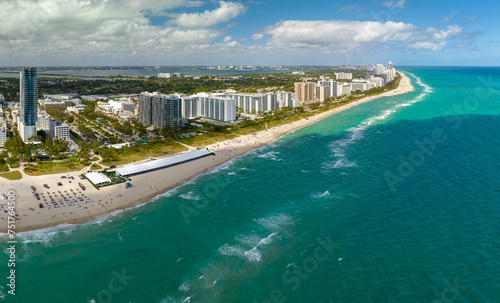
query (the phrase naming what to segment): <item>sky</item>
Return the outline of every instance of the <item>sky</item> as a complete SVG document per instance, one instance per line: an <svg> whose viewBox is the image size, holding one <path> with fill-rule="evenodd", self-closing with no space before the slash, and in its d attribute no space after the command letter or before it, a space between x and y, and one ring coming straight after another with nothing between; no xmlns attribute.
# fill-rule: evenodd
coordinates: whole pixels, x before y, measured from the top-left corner
<svg viewBox="0 0 500 303"><path fill-rule="evenodd" d="M368 0L364 1L268 0L223 1L215 0L0 0L0 66L113 66L117 65L138 66L225 65L351 65L393 62L396 66L499 66L500 26L500 2L492 0L477 1L447 0Z"/></svg>

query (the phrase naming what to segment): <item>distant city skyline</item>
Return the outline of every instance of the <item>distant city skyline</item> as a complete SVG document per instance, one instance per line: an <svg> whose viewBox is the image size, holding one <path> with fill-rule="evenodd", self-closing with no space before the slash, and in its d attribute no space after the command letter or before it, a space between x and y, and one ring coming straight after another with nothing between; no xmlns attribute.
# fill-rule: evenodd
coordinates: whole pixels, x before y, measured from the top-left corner
<svg viewBox="0 0 500 303"><path fill-rule="evenodd" d="M303 1L270 1L136 0L91 2L81 0L53 1L18 0L0 2L0 16L2 23L0 30L0 66L195 66L232 65L354 65L393 61L396 66L434 65L447 66L479 66L498 65L500 36L495 30L500 22L495 14L500 7L499 2L441 1L384 0L347 2Z"/></svg>

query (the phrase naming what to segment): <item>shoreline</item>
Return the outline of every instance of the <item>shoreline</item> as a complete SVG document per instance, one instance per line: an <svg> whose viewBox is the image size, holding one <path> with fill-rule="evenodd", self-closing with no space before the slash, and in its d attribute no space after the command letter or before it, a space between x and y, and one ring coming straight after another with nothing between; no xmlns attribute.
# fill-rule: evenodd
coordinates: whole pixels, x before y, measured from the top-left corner
<svg viewBox="0 0 500 303"><path fill-rule="evenodd" d="M16 210L18 217L16 228L17 233L54 227L64 224L70 224L74 225L88 223L102 216L106 217L117 210L124 210L151 202L156 197L187 183L235 158L257 149L290 133L319 121L330 116L361 104L381 98L405 94L414 90L410 80L404 73L399 72L402 76L399 85L396 89L374 96L369 96L334 109L313 116L248 135L244 135L237 138L220 142L207 146L216 151L215 155L195 160L157 171L131 177L132 188L126 189L124 184L108 186L97 190L86 180L80 180L78 176L81 172L72 172L64 174L36 176L27 176L23 173L23 179L15 181L6 180L2 179L0 189L4 194L13 189L16 193ZM7 233L7 217L5 211L7 201L0 196L0 233ZM39 203L49 204L52 198L56 201L70 201L63 206L56 208L39 208ZM41 197L38 201L32 193L31 186L35 186ZM77 183L82 182L86 189L82 191ZM73 181L61 176L73 176ZM56 182L61 182L64 186L58 186ZM46 183L50 188L43 188Z"/></svg>

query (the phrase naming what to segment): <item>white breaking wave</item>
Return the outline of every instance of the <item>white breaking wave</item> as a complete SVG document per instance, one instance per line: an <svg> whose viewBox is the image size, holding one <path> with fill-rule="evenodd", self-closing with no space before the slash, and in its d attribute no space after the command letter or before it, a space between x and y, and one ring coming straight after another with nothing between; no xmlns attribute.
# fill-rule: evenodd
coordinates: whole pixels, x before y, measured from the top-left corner
<svg viewBox="0 0 500 303"><path fill-rule="evenodd" d="M260 240L258 244L250 250L244 252L244 256L249 260L254 262L258 262L261 261L262 257L262 253L259 249L259 247L267 245L269 245L273 240L272 238L278 233L274 232L267 237Z"/></svg>
<svg viewBox="0 0 500 303"><path fill-rule="evenodd" d="M264 154L257 156L258 158L271 159L269 160L280 161L284 161L283 159L279 159L277 156L281 153L275 151L271 151Z"/></svg>
<svg viewBox="0 0 500 303"><path fill-rule="evenodd" d="M42 229L30 231L22 232L15 235L19 238L18 242L22 242L23 244L30 243L41 243L47 246L55 239L62 234L66 235L71 233L76 225L64 223L59 225ZM5 233L1 236L6 235Z"/></svg>
<svg viewBox="0 0 500 303"><path fill-rule="evenodd" d="M245 235L240 235L236 237L235 236L235 240L239 242L241 244L246 245L250 247L254 247L255 246L260 242L261 238L258 236L254 234L252 235L247 236Z"/></svg>
<svg viewBox="0 0 500 303"><path fill-rule="evenodd" d="M179 195L180 198L187 200L194 200L198 201L201 200L201 197L198 196L192 191L189 192L184 194Z"/></svg>
<svg viewBox="0 0 500 303"><path fill-rule="evenodd" d="M278 230L282 229L285 225L293 223L291 219L288 215L284 214L277 214L279 215L275 215L264 218L254 219L254 221L263 226L269 229Z"/></svg>
<svg viewBox="0 0 500 303"><path fill-rule="evenodd" d="M238 246L234 245L232 246L226 243L221 247L218 250L219 254L227 256L243 256L245 252L244 249Z"/></svg>
<svg viewBox="0 0 500 303"><path fill-rule="evenodd" d="M312 195L313 198L317 198L328 197L330 196L330 192L328 190L323 193L319 193Z"/></svg>
<svg viewBox="0 0 500 303"><path fill-rule="evenodd" d="M187 292L188 291L191 289L191 286L189 282L184 282L179 286L178 290L183 292Z"/></svg>
<svg viewBox="0 0 500 303"><path fill-rule="evenodd" d="M359 166L354 162L348 160L346 154L346 148L364 137L364 134L366 130L377 122L384 120L388 118L395 113L396 113L399 108L410 106L421 101L432 91L433 88L422 82L420 78L408 72L413 78L415 78L418 85L424 88L424 91L412 99L406 102L397 104L375 116L368 118L355 127L349 129L346 138L333 141L329 145L334 157L336 157L338 161L330 162L326 162L322 163L322 173L329 173L330 169L355 167Z"/></svg>

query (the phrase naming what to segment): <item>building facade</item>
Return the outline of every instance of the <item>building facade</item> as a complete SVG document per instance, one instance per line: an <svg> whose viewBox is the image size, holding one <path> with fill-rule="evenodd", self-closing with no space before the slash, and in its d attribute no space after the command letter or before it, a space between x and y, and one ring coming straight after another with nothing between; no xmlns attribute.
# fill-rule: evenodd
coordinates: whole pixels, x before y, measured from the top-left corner
<svg viewBox="0 0 500 303"><path fill-rule="evenodd" d="M5 143L7 140L7 127L5 121L4 123L1 117L0 120L0 148L3 148Z"/></svg>
<svg viewBox="0 0 500 303"><path fill-rule="evenodd" d="M53 120L50 124L50 129L49 133L52 139L59 139L70 140L70 129L68 124Z"/></svg>
<svg viewBox="0 0 500 303"><path fill-rule="evenodd" d="M19 130L21 137L24 142L27 142L29 138L36 136L36 126L38 110L38 81L36 68L30 68L26 67L20 74L20 101L21 109L19 114L20 118Z"/></svg>
<svg viewBox="0 0 500 303"><path fill-rule="evenodd" d="M266 113L270 111L278 110L280 107L277 94L269 93L246 94L238 93L230 93L226 96L235 100L236 104L240 111L244 113L253 114Z"/></svg>
<svg viewBox="0 0 500 303"><path fill-rule="evenodd" d="M157 128L162 128L166 126L177 127L181 125L182 115L182 98L178 95L165 95L158 93L143 92L139 97L139 122L145 125L151 125Z"/></svg>
<svg viewBox="0 0 500 303"><path fill-rule="evenodd" d="M321 102L325 101L327 98L331 96L330 93L330 86L316 86L316 90L315 95L316 100L317 100Z"/></svg>
<svg viewBox="0 0 500 303"><path fill-rule="evenodd" d="M183 117L187 119L198 117L204 117L209 119L227 122L234 122L236 119L236 102L233 98L229 98L207 94L198 94L184 99L183 106Z"/></svg>
<svg viewBox="0 0 500 303"><path fill-rule="evenodd" d="M343 73L335 73L337 81L338 80L352 80L352 73L347 73L341 72Z"/></svg>
<svg viewBox="0 0 500 303"><path fill-rule="evenodd" d="M298 82L294 84L295 88L295 98L299 100L301 102L308 103L313 101L314 99L314 95L315 83L311 82Z"/></svg>

